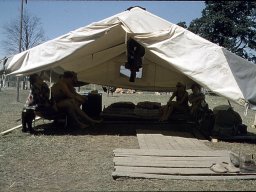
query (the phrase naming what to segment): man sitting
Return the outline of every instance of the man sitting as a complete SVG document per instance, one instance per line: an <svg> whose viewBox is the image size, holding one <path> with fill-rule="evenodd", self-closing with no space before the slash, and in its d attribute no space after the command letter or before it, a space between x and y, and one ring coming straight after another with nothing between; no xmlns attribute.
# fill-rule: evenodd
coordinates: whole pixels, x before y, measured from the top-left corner
<svg viewBox="0 0 256 192"><path fill-rule="evenodd" d="M50 106L51 104L49 98L49 94L50 92L47 84L42 80L38 74L32 74L34 75L30 75L29 79L31 90L26 102L26 106Z"/></svg>
<svg viewBox="0 0 256 192"><path fill-rule="evenodd" d="M201 91L201 86L198 84L194 84L191 86L192 92L189 96L189 101L191 104L191 106L190 111L193 117L193 118L198 119L200 115L200 113L204 111L206 109L208 109L208 105L205 100L205 96Z"/></svg>
<svg viewBox="0 0 256 192"><path fill-rule="evenodd" d="M74 85L77 81L77 77L76 73L70 71L66 71L63 76L57 83L53 85L52 90L52 97L56 103L57 108L58 110L67 114L69 119L71 119L67 122L72 122L73 125L79 128L84 128L88 127L87 123L95 124L96 123L100 123L100 121L95 120L89 117L80 107L87 99L86 97L81 95L77 93L74 87Z"/></svg>
<svg viewBox="0 0 256 192"><path fill-rule="evenodd" d="M22 131L25 132L29 131L30 133L35 132L32 128L32 122L35 117L35 115L34 111L35 109L37 115L39 115L39 113L44 116L46 114L49 116L55 115L57 113L57 109L49 99L49 95L50 91L48 85L42 80L38 74L32 74L34 75L30 75L29 80L31 89L28 97L26 101L25 108L23 109L22 116L22 124L23 126Z"/></svg>

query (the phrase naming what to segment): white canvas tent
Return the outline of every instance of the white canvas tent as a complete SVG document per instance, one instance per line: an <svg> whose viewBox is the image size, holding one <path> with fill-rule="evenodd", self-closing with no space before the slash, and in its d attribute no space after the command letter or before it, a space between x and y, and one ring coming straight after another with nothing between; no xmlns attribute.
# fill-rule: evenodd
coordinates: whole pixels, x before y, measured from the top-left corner
<svg viewBox="0 0 256 192"><path fill-rule="evenodd" d="M7 68L8 73L26 75L45 70L51 70L58 73L66 70L77 71L79 80L90 83L120 87L152 91L172 91L178 81L186 84L188 88L193 82L197 82L204 87L209 89L217 94L242 105L246 105L252 108L256 109L256 91L254 87L256 84L256 66L221 47L206 40L183 28L169 22L140 8L136 7L103 20L78 29L55 39L46 42L40 45L16 55L11 60ZM143 59L142 78L134 80L136 82L129 82L129 77L125 77L120 74L120 66L126 62L126 43L129 38L132 38L141 44L145 49L145 55Z"/></svg>

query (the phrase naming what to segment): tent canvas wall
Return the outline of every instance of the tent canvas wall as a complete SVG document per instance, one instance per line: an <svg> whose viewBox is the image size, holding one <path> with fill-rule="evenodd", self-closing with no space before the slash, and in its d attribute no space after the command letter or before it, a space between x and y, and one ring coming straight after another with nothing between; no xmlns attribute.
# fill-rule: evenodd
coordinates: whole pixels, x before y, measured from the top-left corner
<svg viewBox="0 0 256 192"><path fill-rule="evenodd" d="M71 70L77 72L79 80L90 83L143 90L152 91L172 91L178 81L186 84L188 88L194 81L218 94L236 102L242 105L249 105L250 108L256 109L256 90L249 86L254 86L256 83L256 66L228 51L224 48L210 42L181 27L171 23L142 9L136 7L103 20L78 29L16 55L12 58L7 68L8 74L25 75L45 70L51 70L54 72L60 72L66 70ZM129 82L129 78L120 74L120 67L127 61L126 56L126 43L129 38L132 38L141 44L145 49L145 55L143 59L142 78L135 79L135 82Z"/></svg>

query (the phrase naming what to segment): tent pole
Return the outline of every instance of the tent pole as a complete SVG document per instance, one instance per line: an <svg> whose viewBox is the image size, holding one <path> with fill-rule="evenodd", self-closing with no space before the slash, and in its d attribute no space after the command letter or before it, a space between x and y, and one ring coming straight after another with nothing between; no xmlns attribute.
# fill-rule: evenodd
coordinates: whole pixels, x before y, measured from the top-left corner
<svg viewBox="0 0 256 192"><path fill-rule="evenodd" d="M20 99L19 98L19 89L20 91L19 86L20 82L19 77L16 78L17 90L17 95L16 100L18 103Z"/></svg>
<svg viewBox="0 0 256 192"><path fill-rule="evenodd" d="M50 68L50 80L49 78L50 82L50 87L49 85L50 89L50 93L49 95L50 99L49 97L50 101L52 96L50 95L52 95L51 91L52 81L52 70Z"/></svg>
<svg viewBox="0 0 256 192"><path fill-rule="evenodd" d="M7 134L14 130L22 127L22 124L19 125L7 130L0 133L0 136L6 135ZM40 119L42 118L40 117L36 117L33 121L35 124L35 120L36 121Z"/></svg>
<svg viewBox="0 0 256 192"><path fill-rule="evenodd" d="M126 48L125 53L127 57L128 54L127 49L127 45L128 35L126 31L125 32L125 42Z"/></svg>
<svg viewBox="0 0 256 192"><path fill-rule="evenodd" d="M228 99L228 103L231 108L232 108L232 106L229 100Z"/></svg>
<svg viewBox="0 0 256 192"><path fill-rule="evenodd" d="M1 92L1 88L3 87L3 75L1 75L0 86L0 90Z"/></svg>
<svg viewBox="0 0 256 192"><path fill-rule="evenodd" d="M155 68L154 75L154 92L156 89L156 64L155 62L155 66L154 70Z"/></svg>
<svg viewBox="0 0 256 192"><path fill-rule="evenodd" d="M19 52L21 52L21 48L22 44L21 46L22 38L22 31L23 17L23 0L21 0L21 11L20 26L20 30L19 45ZM19 98L19 94L20 86L19 88L20 80L18 76L17 79L17 97L16 99L18 103L20 99Z"/></svg>

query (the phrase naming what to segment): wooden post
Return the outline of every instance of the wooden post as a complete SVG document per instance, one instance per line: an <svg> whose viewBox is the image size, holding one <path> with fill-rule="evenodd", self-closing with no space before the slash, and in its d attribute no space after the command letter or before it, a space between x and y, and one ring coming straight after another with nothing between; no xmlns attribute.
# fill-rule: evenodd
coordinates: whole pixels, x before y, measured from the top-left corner
<svg viewBox="0 0 256 192"><path fill-rule="evenodd" d="M21 48L22 44L21 46L22 42L22 31L23 17L23 0L21 0L21 11L20 26L20 30L19 45L19 51L20 53L22 49ZM20 80L18 76L17 79L17 97L16 99L18 103L20 99L19 98L20 84Z"/></svg>
<svg viewBox="0 0 256 192"><path fill-rule="evenodd" d="M20 101L19 97L20 83L19 77L18 76L16 80L17 86L16 84L17 88L17 94L16 101L19 102Z"/></svg>

